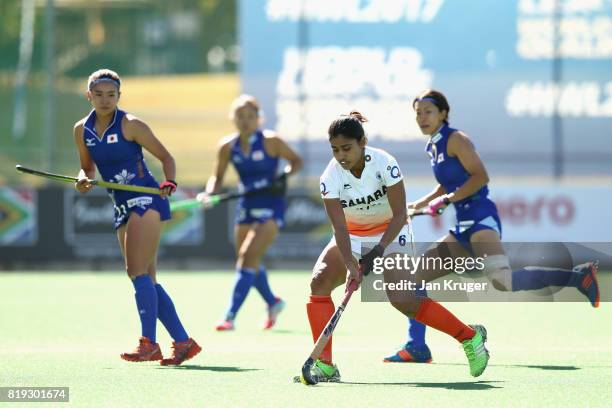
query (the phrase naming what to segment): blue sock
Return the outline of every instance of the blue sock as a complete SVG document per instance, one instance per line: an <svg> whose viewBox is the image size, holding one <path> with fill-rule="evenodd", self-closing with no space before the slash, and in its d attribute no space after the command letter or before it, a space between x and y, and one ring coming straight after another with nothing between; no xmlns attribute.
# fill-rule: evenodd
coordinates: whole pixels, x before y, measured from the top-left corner
<svg viewBox="0 0 612 408"><path fill-rule="evenodd" d="M409 319L408 336L408 341L413 343L414 346L419 347L425 346L425 339L426 325L411 318ZM427 297L427 291L423 289L424 290L417 289L415 291L417 296L422 297Z"/></svg>
<svg viewBox="0 0 612 408"><path fill-rule="evenodd" d="M156 323L158 315L158 305L157 292L149 275L139 275L132 282L136 291L135 296L138 311L141 322L142 336L148 338L152 343L156 343Z"/></svg>
<svg viewBox="0 0 612 408"><path fill-rule="evenodd" d="M255 279L255 271L248 268L241 268L238 272L236 281L233 292L230 308L227 314L226 318L232 320L234 319L237 313L247 296L249 291L253 284Z"/></svg>
<svg viewBox="0 0 612 408"><path fill-rule="evenodd" d="M564 269L539 267L525 267L512 272L512 291L529 290L535 290L550 286L564 286L578 287L580 274L579 273Z"/></svg>
<svg viewBox="0 0 612 408"><path fill-rule="evenodd" d="M408 337L408 341L411 341L415 347L421 347L425 345L425 338L426 326L422 323L410 318L409 320Z"/></svg>
<svg viewBox="0 0 612 408"><path fill-rule="evenodd" d="M170 297L160 284L156 284L155 288L157 292L158 306L158 317L175 342L183 342L188 340L188 336L179 318L174 305Z"/></svg>
<svg viewBox="0 0 612 408"><path fill-rule="evenodd" d="M276 301L276 297L273 294L269 285L267 274L265 267L262 265L259 270L259 274L255 277L254 284L255 287L266 302L270 306L274 305Z"/></svg>

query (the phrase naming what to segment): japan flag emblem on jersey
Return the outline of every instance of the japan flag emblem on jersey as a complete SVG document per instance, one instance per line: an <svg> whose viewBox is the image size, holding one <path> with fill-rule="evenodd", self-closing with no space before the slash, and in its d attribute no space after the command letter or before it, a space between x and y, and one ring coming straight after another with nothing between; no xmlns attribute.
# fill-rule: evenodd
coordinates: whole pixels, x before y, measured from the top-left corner
<svg viewBox="0 0 612 408"><path fill-rule="evenodd" d="M116 143L118 142L118 135L116 134L111 134L107 136L107 144Z"/></svg>
<svg viewBox="0 0 612 408"><path fill-rule="evenodd" d="M264 152L261 150L256 150L252 152L252 160L255 161L260 161L264 159Z"/></svg>

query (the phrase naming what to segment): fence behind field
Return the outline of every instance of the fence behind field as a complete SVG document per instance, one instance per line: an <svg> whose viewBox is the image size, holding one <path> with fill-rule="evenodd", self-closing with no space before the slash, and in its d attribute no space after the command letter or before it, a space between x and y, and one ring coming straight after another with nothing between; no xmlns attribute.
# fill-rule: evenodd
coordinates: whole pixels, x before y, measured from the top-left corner
<svg viewBox="0 0 612 408"><path fill-rule="evenodd" d="M73 189L54 186L36 189L28 187L0 187L0 268L32 268L74 263L90 265L113 263L120 268L121 256L112 225L113 206L105 191L96 190L86 195L79 194ZM492 190L492 197L497 203L502 221L504 242L584 242L609 248L609 232L612 228L612 219L600 216L607 211L606 203L612 200L612 190L594 186L549 184L536 186L499 185ZM204 265L213 260L221 260L231 265L234 254L233 239L234 203L225 203L208 211L193 210L173 213L173 219L166 224L159 253L160 260L173 263L179 267L191 262ZM331 228L317 191L308 189L292 189L289 195L285 218L286 225L266 256L270 262L296 261L313 263L331 236ZM443 235L453 226L453 210L448 210L441 218L419 217L413 221L417 242L431 242ZM192 198L198 190L182 188L172 199ZM413 197L426 193L429 186L408 186ZM607 256L599 260L606 262L612 258Z"/></svg>

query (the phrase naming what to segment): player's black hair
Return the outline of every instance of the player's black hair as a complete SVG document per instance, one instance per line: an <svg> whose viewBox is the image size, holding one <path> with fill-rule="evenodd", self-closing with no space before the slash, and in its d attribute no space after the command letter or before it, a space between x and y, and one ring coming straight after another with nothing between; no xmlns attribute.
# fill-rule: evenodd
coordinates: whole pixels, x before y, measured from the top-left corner
<svg viewBox="0 0 612 408"><path fill-rule="evenodd" d="M331 123L328 130L329 139L330 141L334 138L340 135L347 138L351 138L360 141L364 138L365 132L362 123L367 122L367 118L357 111L352 111L347 115L342 115Z"/></svg>

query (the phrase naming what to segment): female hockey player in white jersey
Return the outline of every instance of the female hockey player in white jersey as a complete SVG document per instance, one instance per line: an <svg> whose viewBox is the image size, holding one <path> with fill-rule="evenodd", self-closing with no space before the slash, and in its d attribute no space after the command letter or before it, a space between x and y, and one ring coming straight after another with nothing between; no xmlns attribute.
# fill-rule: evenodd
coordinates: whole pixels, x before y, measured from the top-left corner
<svg viewBox="0 0 612 408"><path fill-rule="evenodd" d="M402 174L395 158L383 150L369 147L362 124L367 119L358 112L353 111L348 115L342 115L331 123L328 132L333 157L320 179L321 196L334 231L334 236L319 257L313 270L310 299L307 305L307 313L314 341L316 341L335 311L331 295L332 290L346 282L361 281L361 273L367 275L372 269L376 258L383 256L390 243L405 244L407 212L405 191ZM470 365L472 375L480 375L484 370L488 361L488 353L485 348L486 333L481 326L467 326L441 305L428 298L416 297L414 293L406 293L402 299L390 299L393 306L405 315L446 333L463 343ZM320 382L340 381L340 374L332 359L332 343L331 338L320 357L313 367L313 373ZM385 281L393 281L404 272L392 270L384 273ZM361 244L365 242L376 243L365 255L361 255ZM361 263L361 272L357 260Z"/></svg>

